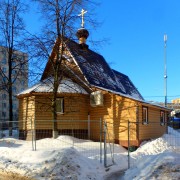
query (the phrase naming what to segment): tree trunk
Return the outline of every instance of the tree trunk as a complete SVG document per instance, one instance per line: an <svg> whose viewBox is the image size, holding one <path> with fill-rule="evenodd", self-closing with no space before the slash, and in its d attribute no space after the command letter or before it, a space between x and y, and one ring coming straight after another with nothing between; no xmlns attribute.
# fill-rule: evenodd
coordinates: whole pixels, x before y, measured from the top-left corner
<svg viewBox="0 0 180 180"><path fill-rule="evenodd" d="M53 84L54 82L53 86L54 86L53 92L52 107L52 111L53 125L53 133L52 131L53 135L52 133L53 138L57 138L58 136L57 120L57 109L56 104L57 94L59 83L58 85L59 81L58 83L58 76L56 72L56 75L54 76L54 80Z"/></svg>
<svg viewBox="0 0 180 180"><path fill-rule="evenodd" d="M12 94L12 59L11 61L13 52L12 48L9 48L8 64L9 69L8 76L9 81L8 83L8 87L9 103L9 136L12 136L13 118L13 109Z"/></svg>

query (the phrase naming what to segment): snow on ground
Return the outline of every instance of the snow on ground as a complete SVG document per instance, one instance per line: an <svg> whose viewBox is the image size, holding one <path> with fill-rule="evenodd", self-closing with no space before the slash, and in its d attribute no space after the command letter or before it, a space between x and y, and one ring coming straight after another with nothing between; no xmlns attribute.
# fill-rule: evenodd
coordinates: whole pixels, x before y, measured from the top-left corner
<svg viewBox="0 0 180 180"><path fill-rule="evenodd" d="M39 147L37 151L32 151L31 146L31 142L19 140L8 138L9 139L4 139L0 141L0 151L1 149L0 158L0 169L6 169L6 170L22 174L22 175L31 176L38 179L62 179L67 178L75 180L78 179L102 179L104 169L101 164L97 160L93 160L81 155L81 153L76 149L72 147L62 147L58 146L58 139L51 139L49 138L37 141L38 148ZM59 138L62 139L62 137Z"/></svg>
<svg viewBox="0 0 180 180"><path fill-rule="evenodd" d="M133 167L126 171L126 172L123 179L126 180L132 179L137 180L142 179L152 179L175 180L180 179L180 133L178 130L174 130L171 128L169 128L169 134L165 134L161 137L154 140L148 142L144 142L135 152L131 153L131 165L133 165Z"/></svg>
<svg viewBox="0 0 180 180"><path fill-rule="evenodd" d="M180 154L176 153L169 152L165 152L163 153L152 155L150 155L144 159L144 158L137 162L136 166L126 171L124 178L124 180L128 180L132 179L137 180L142 179L140 180L146 179L173 180L171 179L176 180L180 179Z"/></svg>
<svg viewBox="0 0 180 180"><path fill-rule="evenodd" d="M0 170L4 170L18 173L24 175L33 177L39 180L52 180L65 179L82 180L87 179L96 180L100 180L111 177L113 180L113 174L118 175L117 171L121 171L128 168L127 150L118 145L115 145L114 150L114 157L115 165L108 168L104 168L104 164L100 162L99 143L75 138L68 136L60 136L56 139L48 138L37 141L37 151L32 150L32 141L25 141L7 137L0 139ZM133 167L127 170L123 178L119 176L119 179L123 179L127 180L132 179L180 179L180 150L174 147L175 143L179 149L180 145L180 132L171 129L170 133L159 138L142 144L135 152L131 153L131 164ZM108 158L112 155L108 154Z"/></svg>

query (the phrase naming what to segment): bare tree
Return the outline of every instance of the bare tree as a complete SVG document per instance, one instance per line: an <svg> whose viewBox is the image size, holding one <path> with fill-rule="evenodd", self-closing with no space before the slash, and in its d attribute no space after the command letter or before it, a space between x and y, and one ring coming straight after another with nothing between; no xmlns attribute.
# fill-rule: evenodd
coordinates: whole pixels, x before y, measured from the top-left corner
<svg viewBox="0 0 180 180"><path fill-rule="evenodd" d="M23 39L24 39L25 33L24 28L25 30L25 26L23 22L22 15L25 12L26 8L25 4L23 4L21 0L1 0L0 3L0 35L1 33L0 39L1 49L5 54L7 58L7 71L6 73L3 69L1 65L0 68L0 79L1 77L0 86L0 90L5 91L6 91L8 95L9 113L9 135L12 136L12 132L13 110L13 84L18 81L16 80L22 81L22 79L23 75L27 80L27 56L25 53L19 52L23 50L24 50L25 46Z"/></svg>
<svg viewBox="0 0 180 180"><path fill-rule="evenodd" d="M41 10L42 17L45 19L45 25L42 30L42 34L38 37L36 36L34 40L36 52L36 57L43 57L47 62L47 58L50 63L51 68L51 72L45 77L51 76L53 85L53 90L51 102L53 103L51 107L52 111L53 127L52 126L53 132L53 138L57 137L58 130L57 129L57 106L58 88L63 76L64 71L62 63L63 61L66 48L66 43L70 40L74 39L75 35L80 23L77 19L79 19L78 15L82 8L86 8L91 5L91 6L96 4L88 0L33 0L38 3ZM53 52L51 53L52 48Z"/></svg>

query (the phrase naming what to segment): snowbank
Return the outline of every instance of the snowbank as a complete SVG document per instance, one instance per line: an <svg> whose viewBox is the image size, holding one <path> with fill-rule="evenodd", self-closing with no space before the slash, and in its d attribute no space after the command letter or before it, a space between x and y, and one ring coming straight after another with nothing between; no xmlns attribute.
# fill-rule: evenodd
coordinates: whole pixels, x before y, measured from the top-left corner
<svg viewBox="0 0 180 180"><path fill-rule="evenodd" d="M63 137L59 137L58 139L53 139L49 138L41 140L39 140L38 144L41 148L36 151L31 151L31 142L19 140L11 138L1 139L0 142L0 169L17 173L30 177L32 177L43 180L48 179L65 179L63 178L72 179L102 179L104 174L104 170L103 165L96 160L90 159L84 156L74 148L72 147L65 148L58 146L59 140L63 140ZM64 137L64 141L68 141L68 137ZM48 144L54 144L54 146L50 146L47 148ZM70 137L69 140L73 140Z"/></svg>
<svg viewBox="0 0 180 180"><path fill-rule="evenodd" d="M165 134L161 137L157 139L148 142L144 142L135 152L131 153L132 160L134 161L133 163L133 167L126 171L124 178L124 180L128 180L131 179L135 180L144 179L163 179L167 180L172 179L180 179L180 135L179 131L174 130L171 128L169 128L169 134Z"/></svg>
<svg viewBox="0 0 180 180"><path fill-rule="evenodd" d="M99 162L99 143L75 138L68 136L60 136L56 139L48 138L37 141L37 151L32 151L32 142L19 140L12 138L6 138L0 139L0 170L4 170L13 172L30 177L33 177L39 180L58 179L64 179L83 180L81 179L101 180L111 176L112 180L116 175L120 175L122 170L127 169L128 165L127 150L119 145L114 145L114 157L115 165L108 168L104 168L104 164ZM135 152L131 153L131 161L133 159L134 167L127 170L123 178L126 180L133 179L180 179L180 152L178 148L180 147L180 132L170 129L170 133L159 138L148 142L144 142ZM110 151L107 156L111 159ZM72 142L76 143L73 148ZM93 155L89 152L93 151Z"/></svg>

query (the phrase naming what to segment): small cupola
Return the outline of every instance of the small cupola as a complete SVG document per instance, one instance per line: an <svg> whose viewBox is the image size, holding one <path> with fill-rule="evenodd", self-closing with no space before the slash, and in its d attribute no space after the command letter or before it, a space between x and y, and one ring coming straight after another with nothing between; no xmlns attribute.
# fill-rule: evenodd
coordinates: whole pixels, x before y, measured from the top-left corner
<svg viewBox="0 0 180 180"><path fill-rule="evenodd" d="M86 44L86 39L88 38L89 34L89 33L85 28L82 28L78 29L78 30L76 34L76 36L77 36L79 40L79 44Z"/></svg>
<svg viewBox="0 0 180 180"><path fill-rule="evenodd" d="M86 45L86 41L89 35L89 34L88 30L84 28L84 22L85 24L84 19L84 14L88 11L86 11L83 9L82 8L81 14L77 15L79 16L83 17L82 18L81 28L79 29L78 30L76 34L76 35L79 40L79 44L84 48L84 47L88 48L88 45Z"/></svg>

